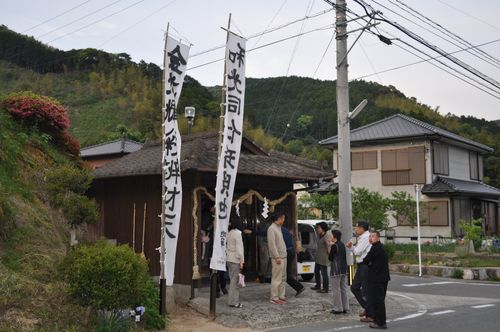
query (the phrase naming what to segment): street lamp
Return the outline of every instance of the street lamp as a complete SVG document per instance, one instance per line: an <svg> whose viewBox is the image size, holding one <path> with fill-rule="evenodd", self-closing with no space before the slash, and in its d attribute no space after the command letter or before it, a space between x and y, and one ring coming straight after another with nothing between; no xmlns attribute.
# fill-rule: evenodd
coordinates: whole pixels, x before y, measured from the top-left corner
<svg viewBox="0 0 500 332"><path fill-rule="evenodd" d="M190 106L186 106L188 107L185 107L185 117L187 118L188 122L188 136L191 132L191 129L194 124L195 112L196 112L195 107Z"/></svg>

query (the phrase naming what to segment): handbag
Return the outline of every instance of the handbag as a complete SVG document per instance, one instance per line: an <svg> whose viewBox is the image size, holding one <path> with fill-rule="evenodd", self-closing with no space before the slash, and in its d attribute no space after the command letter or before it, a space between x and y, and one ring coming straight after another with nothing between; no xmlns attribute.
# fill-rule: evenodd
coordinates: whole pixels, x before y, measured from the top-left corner
<svg viewBox="0 0 500 332"><path fill-rule="evenodd" d="M241 273L239 273L238 278L238 282L237 286L241 288L244 288L246 286L245 283L245 276Z"/></svg>

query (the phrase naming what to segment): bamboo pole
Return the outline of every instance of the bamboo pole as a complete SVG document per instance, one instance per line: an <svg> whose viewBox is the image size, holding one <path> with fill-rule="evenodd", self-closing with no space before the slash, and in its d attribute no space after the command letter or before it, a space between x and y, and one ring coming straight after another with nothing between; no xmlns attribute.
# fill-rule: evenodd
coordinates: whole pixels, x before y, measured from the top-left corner
<svg viewBox="0 0 500 332"><path fill-rule="evenodd" d="M145 231L146 218L147 204L148 203L144 202L143 216L142 231L142 235L141 252L141 257L146 258L144 252Z"/></svg>
<svg viewBox="0 0 500 332"><path fill-rule="evenodd" d="M134 202L133 207L133 223L132 240L132 247L135 253L135 240L136 222L136 205Z"/></svg>

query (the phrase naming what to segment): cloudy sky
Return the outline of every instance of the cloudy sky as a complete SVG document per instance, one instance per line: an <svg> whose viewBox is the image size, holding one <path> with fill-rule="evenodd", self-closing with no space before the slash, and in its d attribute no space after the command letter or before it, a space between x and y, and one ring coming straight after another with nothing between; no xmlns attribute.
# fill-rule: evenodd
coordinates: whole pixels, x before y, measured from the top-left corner
<svg viewBox="0 0 500 332"><path fill-rule="evenodd" d="M335 80L335 40L327 47L333 35L334 11L328 11L332 7L322 0L107 0L73 0L15 1L1 0L0 23L16 31L33 36L47 44L64 50L92 47L115 53L127 52L136 61L144 60L162 65L163 34L169 21L175 35L193 44L188 65L192 69L187 73L207 86L222 83L223 63L214 61L223 57L223 48L207 51L225 44L225 32L220 28L227 26L228 16L232 14L232 30L248 38L247 76L256 78L295 75L327 80ZM386 22L380 22L372 31L390 38L400 38L391 45L384 44L373 34L364 32L349 54L349 79L361 78L396 87L406 95L439 110L443 114L469 115L490 120L500 119L500 57L500 24L498 20L500 2L492 0L364 0L376 10L381 11L386 19L395 22L460 60L470 70L457 69L469 77L464 77L452 70L458 67L447 60L440 58L446 66L435 62L414 63L421 60L417 54L424 58L435 57L437 53L416 42ZM348 7L353 11L349 16L364 15L364 9L353 0L347 0ZM356 30L364 23L359 19L349 23L349 30ZM351 46L359 33L355 31L349 35L348 42ZM480 45L483 53L462 49ZM432 21L446 29L444 35ZM441 66L461 79L436 67Z"/></svg>

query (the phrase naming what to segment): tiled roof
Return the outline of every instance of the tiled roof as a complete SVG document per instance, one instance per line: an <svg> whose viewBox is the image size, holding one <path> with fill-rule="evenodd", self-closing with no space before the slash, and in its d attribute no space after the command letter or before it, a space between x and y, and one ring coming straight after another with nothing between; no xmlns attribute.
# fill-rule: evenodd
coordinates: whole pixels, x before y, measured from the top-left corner
<svg viewBox="0 0 500 332"><path fill-rule="evenodd" d="M238 174L266 176L287 178L297 180L313 180L333 178L334 173L323 169L312 162L306 161L301 158L287 156L289 159L274 153L270 155L252 153L245 145L253 145L250 140L244 139L238 170ZM94 175L95 179L129 176L161 174L161 158L162 154L160 141L147 143L139 150L107 164L95 170ZM181 170L185 171L190 169L207 172L216 172L218 133L201 133L182 137L181 158Z"/></svg>
<svg viewBox="0 0 500 332"><path fill-rule="evenodd" d="M138 150L142 148L142 144L125 138L120 138L120 139L91 146L81 149L80 154L82 158L86 158L105 155L122 154L127 154Z"/></svg>
<svg viewBox="0 0 500 332"><path fill-rule="evenodd" d="M432 184L425 185L422 189L422 193L427 195L440 194L459 194L481 196L491 197L496 198L500 197L500 189L490 186L481 182L471 181L462 180L442 177L438 176Z"/></svg>
<svg viewBox="0 0 500 332"><path fill-rule="evenodd" d="M471 146L486 152L492 152L493 149L485 145L466 138L424 122L402 114L397 114L364 126L351 130L351 143L361 143L365 142L389 140L422 137L440 137L445 138ZM320 145L335 146L338 144L338 136L334 136L321 141Z"/></svg>

